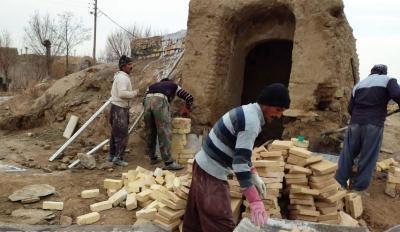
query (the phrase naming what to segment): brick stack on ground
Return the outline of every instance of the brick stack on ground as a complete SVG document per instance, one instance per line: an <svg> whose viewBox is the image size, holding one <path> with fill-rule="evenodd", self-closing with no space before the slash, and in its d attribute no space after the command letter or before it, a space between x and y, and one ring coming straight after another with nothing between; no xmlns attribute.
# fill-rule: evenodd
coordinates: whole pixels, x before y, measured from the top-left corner
<svg viewBox="0 0 400 232"><path fill-rule="evenodd" d="M137 221L151 221L168 231L175 231L182 222L182 218L186 204L188 194L191 181L191 175L189 174L177 177L175 173L157 168L153 172L139 166L135 169L122 174L122 179L105 179L103 185L107 194L113 193L107 200L91 204L89 207L92 212L78 217L77 224L92 224L99 220L101 212L119 206L123 206L128 210L136 210L135 214ZM98 196L98 188L91 190L85 190L81 193L82 198L90 198Z"/></svg>
<svg viewBox="0 0 400 232"><path fill-rule="evenodd" d="M385 193L390 196L394 198L400 195L400 166L396 161L392 160L392 161L388 167L387 172L388 170L387 180L385 188Z"/></svg>
<svg viewBox="0 0 400 232"><path fill-rule="evenodd" d="M172 121L172 133L171 150L172 158L176 160L179 164L184 165L186 165L189 159L193 159L196 151L192 148L189 148L185 145L187 145L187 135L190 133L191 129L191 119L185 118L173 118Z"/></svg>

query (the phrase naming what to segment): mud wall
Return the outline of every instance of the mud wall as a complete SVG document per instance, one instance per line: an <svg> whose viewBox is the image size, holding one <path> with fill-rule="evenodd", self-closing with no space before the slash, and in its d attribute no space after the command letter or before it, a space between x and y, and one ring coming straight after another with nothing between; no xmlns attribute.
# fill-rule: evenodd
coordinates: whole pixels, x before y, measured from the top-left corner
<svg viewBox="0 0 400 232"><path fill-rule="evenodd" d="M245 59L249 51L258 44L270 40L293 40L292 61L290 80L288 86L292 101L291 108L297 112L286 125L285 136L289 137L298 134L314 134L319 130L336 127L346 122L346 108L352 86L358 79L358 58L356 52L355 40L352 34L352 30L347 21L343 11L344 6L341 0L327 0L323 1L315 0L304 1L284 0L212 0L191 0L190 4L187 35L185 45L185 55L183 61L183 86L196 96L196 106L193 113L193 117L198 124L211 125L224 113L231 108L241 104L241 100ZM313 126L313 131L307 131L307 126ZM311 118L305 115L315 115L319 115Z"/></svg>

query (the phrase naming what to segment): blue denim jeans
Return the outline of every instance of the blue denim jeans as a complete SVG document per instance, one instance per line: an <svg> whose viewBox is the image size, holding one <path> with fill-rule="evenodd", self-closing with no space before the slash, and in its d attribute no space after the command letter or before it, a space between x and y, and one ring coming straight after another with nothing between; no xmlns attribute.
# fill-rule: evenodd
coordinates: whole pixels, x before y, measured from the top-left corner
<svg viewBox="0 0 400 232"><path fill-rule="evenodd" d="M372 178L379 154L383 136L383 127L376 126L371 124L362 125L356 124L351 124L346 133L342 152L341 152L338 165L339 165L336 175L336 179L342 187L347 187L347 181L350 180L352 184L351 187L354 190L361 191L367 189ZM352 177L352 168L356 158L358 158L357 170L356 174Z"/></svg>

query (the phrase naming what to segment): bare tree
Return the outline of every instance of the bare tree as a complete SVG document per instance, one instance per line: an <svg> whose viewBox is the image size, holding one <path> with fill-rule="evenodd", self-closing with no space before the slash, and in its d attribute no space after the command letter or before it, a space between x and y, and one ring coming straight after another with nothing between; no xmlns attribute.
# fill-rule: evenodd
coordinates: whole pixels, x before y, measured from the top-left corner
<svg viewBox="0 0 400 232"><path fill-rule="evenodd" d="M112 62L117 60L123 55L131 54L131 43L133 39L151 37L153 33L151 26L145 27L134 25L126 29L122 29L114 32L108 35L106 44L105 53L105 58L107 62Z"/></svg>
<svg viewBox="0 0 400 232"><path fill-rule="evenodd" d="M57 26L55 20L48 14L41 16L38 11L34 11L36 12L31 16L27 27L25 27L25 40L28 47L32 50L34 54L41 55L46 55L46 50L45 41L48 40L51 44L51 56L58 56L64 52L64 47L60 36L57 30Z"/></svg>
<svg viewBox="0 0 400 232"><path fill-rule="evenodd" d="M69 66L69 61L68 59L71 51L78 45L87 40L91 37L90 33L91 29L84 26L81 20L76 20L72 12L65 12L59 16L59 24L58 28L59 30L59 34L62 40L65 49L66 55L66 74L68 74Z"/></svg>
<svg viewBox="0 0 400 232"><path fill-rule="evenodd" d="M18 52L16 48L11 48L11 37L9 33L5 30L4 30L0 32L0 72L3 73L4 77L3 83L5 90L8 90L11 80L10 75L10 71L12 67L15 63L17 58Z"/></svg>
<svg viewBox="0 0 400 232"><path fill-rule="evenodd" d="M111 33L107 38L106 47L106 60L110 62L110 61L114 61L119 59L122 55L130 54L130 43L132 36L128 33L122 30Z"/></svg>

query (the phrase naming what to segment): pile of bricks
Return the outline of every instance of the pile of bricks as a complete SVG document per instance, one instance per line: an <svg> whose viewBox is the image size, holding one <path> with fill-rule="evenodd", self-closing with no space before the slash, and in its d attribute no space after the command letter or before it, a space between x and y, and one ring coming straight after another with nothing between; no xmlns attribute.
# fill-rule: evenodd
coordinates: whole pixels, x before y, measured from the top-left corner
<svg viewBox="0 0 400 232"><path fill-rule="evenodd" d="M187 135L190 133L191 129L191 119L185 118L173 118L172 123L172 131L171 152L172 158L182 165L186 165L189 159L193 159L194 156L196 151L192 148L188 148L186 147L187 143Z"/></svg>
<svg viewBox="0 0 400 232"><path fill-rule="evenodd" d="M399 164L393 164L393 165L389 167L388 176L385 191L386 194L392 197L396 197L396 196L400 195L400 166L396 166Z"/></svg>
<svg viewBox="0 0 400 232"><path fill-rule="evenodd" d="M100 212L114 207L123 205L128 210L140 209L136 211L136 218L138 222L144 220L151 221L168 231L173 231L182 223L181 219L184 213L187 198L191 181L191 175L186 175L177 177L175 173L158 168L153 172L139 166L135 169L122 174L122 179L104 179L104 186L109 196L107 200L90 205L90 209L93 213L82 215L77 218L77 224L81 225L94 223L100 219ZM99 195L99 189L86 190L81 193L82 198L91 198Z"/></svg>
<svg viewBox="0 0 400 232"><path fill-rule="evenodd" d="M343 208L343 204L342 199L346 196L346 191L340 191L339 186L334 178L334 174L337 168L337 164L324 160L322 156L314 154L307 150L308 141L299 141L293 139L290 141L280 141L276 140L268 146L268 152L281 152L283 158L285 171L284 176L285 189L284 194L289 197L288 214L288 218L293 219L318 222L329 223L333 224L338 223L339 217L338 211Z"/></svg>

